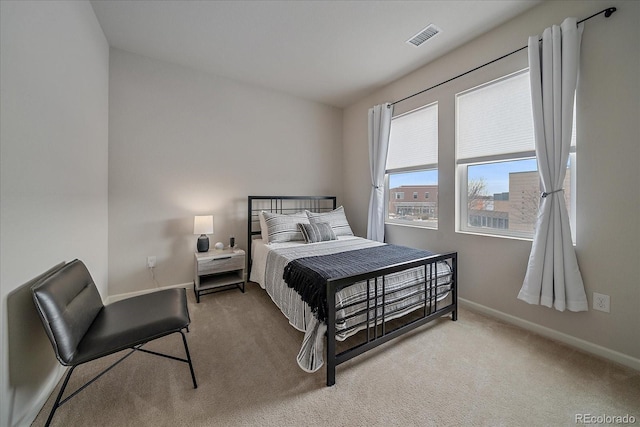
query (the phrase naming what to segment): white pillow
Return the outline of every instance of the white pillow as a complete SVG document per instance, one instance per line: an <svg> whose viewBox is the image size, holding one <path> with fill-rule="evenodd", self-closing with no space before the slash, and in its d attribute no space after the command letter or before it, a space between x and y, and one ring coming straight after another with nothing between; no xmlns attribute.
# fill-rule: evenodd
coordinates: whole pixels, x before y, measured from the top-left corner
<svg viewBox="0 0 640 427"><path fill-rule="evenodd" d="M265 240L263 233L263 238L267 243L272 243L292 241L304 241L304 237L298 227L299 222L308 224L309 220L305 212L299 212L288 215L262 211L260 215L264 218L265 228L263 228L261 223L262 234L266 228L266 235L267 239Z"/></svg>
<svg viewBox="0 0 640 427"><path fill-rule="evenodd" d="M336 236L352 236L354 235L350 226L346 218L343 206L341 206L332 211L323 213L311 212L307 210L306 213L310 223L314 224L317 223L326 222L330 224Z"/></svg>
<svg viewBox="0 0 640 427"><path fill-rule="evenodd" d="M267 227L266 222L263 215L266 211L261 211L259 214L260 227L261 231L261 238L265 244L268 243L268 231Z"/></svg>

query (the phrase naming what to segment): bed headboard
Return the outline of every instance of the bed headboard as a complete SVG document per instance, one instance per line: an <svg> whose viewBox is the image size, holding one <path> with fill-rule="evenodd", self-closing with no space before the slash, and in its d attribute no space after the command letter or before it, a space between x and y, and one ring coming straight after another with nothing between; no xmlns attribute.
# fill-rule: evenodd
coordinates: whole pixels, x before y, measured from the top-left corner
<svg viewBox="0 0 640 427"><path fill-rule="evenodd" d="M314 212L327 212L336 209L337 199L335 196L248 196L248 238L247 247L248 273L250 272L252 239L261 234L259 217L259 213L263 211L286 214L307 210Z"/></svg>

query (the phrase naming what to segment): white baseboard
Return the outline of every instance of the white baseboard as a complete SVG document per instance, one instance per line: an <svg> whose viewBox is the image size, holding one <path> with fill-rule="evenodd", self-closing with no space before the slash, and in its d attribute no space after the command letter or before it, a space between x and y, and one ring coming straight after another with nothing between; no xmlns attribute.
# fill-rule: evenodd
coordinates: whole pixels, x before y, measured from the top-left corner
<svg viewBox="0 0 640 427"><path fill-rule="evenodd" d="M106 299L105 303L108 304L121 300L140 295L151 293L159 290L175 288L182 288L193 289L193 282L186 283L167 286L156 288L147 289L139 291L132 292L113 295L109 295Z"/></svg>
<svg viewBox="0 0 640 427"><path fill-rule="evenodd" d="M458 298L460 305L471 310L493 317L551 339L561 342L570 346L634 369L640 371L640 359L604 347L584 340L537 324L491 308L462 298Z"/></svg>

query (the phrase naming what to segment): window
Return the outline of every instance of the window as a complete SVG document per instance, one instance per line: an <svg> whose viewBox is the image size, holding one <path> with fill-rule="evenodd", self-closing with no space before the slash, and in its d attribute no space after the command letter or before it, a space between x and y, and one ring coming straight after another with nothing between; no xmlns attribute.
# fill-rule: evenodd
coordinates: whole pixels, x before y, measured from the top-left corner
<svg viewBox="0 0 640 427"><path fill-rule="evenodd" d="M437 228L438 210L437 202L438 182L438 105L435 103L392 118L389 147L386 169L386 182L387 206L386 223L407 224L431 228ZM425 194L424 200L419 198L419 194ZM429 193L436 196L429 199Z"/></svg>
<svg viewBox="0 0 640 427"><path fill-rule="evenodd" d="M528 70L524 70L456 95L456 150L458 194L459 231L475 232L532 239L537 218L540 196L542 191L536 161L532 112ZM575 228L575 188L571 178L575 176L575 107L572 146L563 189L572 224L572 233Z"/></svg>

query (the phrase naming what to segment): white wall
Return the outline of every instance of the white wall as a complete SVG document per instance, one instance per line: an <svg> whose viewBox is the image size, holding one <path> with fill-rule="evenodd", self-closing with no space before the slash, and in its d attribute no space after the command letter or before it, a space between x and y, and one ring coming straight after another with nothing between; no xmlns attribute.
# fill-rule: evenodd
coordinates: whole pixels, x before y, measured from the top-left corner
<svg viewBox="0 0 640 427"><path fill-rule="evenodd" d="M227 245L231 234L235 235L238 246L246 249L246 208L248 195L308 194L334 194L340 197L342 189L342 110L315 103L112 48L110 57L109 151L109 295L116 295L193 281L193 258L197 237L193 235L193 215L214 214L215 235L210 237L211 245L220 240ZM156 285L146 267L146 257L157 256Z"/></svg>
<svg viewBox="0 0 640 427"><path fill-rule="evenodd" d="M459 276L460 296L496 314L570 342L636 367L640 366L640 318L637 313L640 302L640 224L638 214L640 210L640 147L638 143L640 108L640 74L639 39L640 3L620 1L554 1L546 2L434 62L372 94L346 109L344 115L344 151L346 208L354 214L354 231L363 235L366 231L369 180L367 141L367 109L374 105L403 98L526 45L528 36L541 33L544 28L561 22L567 16L586 17L611 5L619 9L611 18L597 17L587 23L582 42L581 71L577 104L578 165L577 178L577 255L590 302L594 291L611 295L611 313L592 311L580 313L564 312L528 304L516 299L524 277L531 243L527 241L455 233L454 95L458 92L527 66L526 51L395 106L397 114L437 100L439 104L439 202L440 222L438 231L387 225L387 241L439 251L457 250L459 254Z"/></svg>
<svg viewBox="0 0 640 427"><path fill-rule="evenodd" d="M1 1L0 6L1 54L0 85L1 89L0 174L0 227L1 351L0 425L29 425L52 389L61 371L35 311L28 288L24 284L60 262L80 258L87 264L104 298L107 286L108 168L108 45L89 2Z"/></svg>

